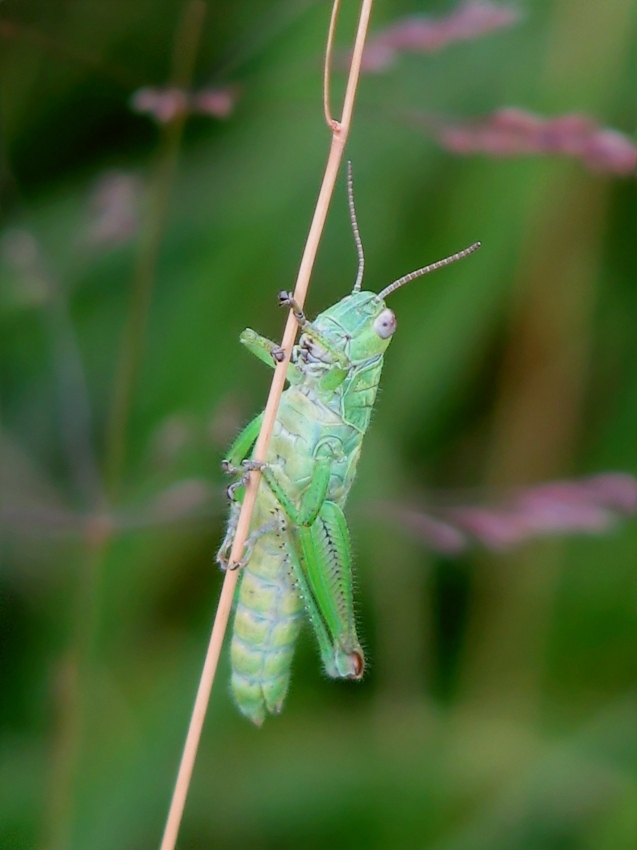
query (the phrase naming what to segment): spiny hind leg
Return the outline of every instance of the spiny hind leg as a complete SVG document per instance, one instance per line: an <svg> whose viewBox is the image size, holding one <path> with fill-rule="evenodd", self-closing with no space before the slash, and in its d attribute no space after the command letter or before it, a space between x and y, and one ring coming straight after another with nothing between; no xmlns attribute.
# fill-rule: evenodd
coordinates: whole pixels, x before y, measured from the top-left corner
<svg viewBox="0 0 637 850"><path fill-rule="evenodd" d="M288 556L292 568L293 580L317 639L322 662L328 675L333 678L337 677L334 661L334 651L333 644L315 599L307 576L304 570L298 535L293 532L286 536L285 543Z"/></svg>

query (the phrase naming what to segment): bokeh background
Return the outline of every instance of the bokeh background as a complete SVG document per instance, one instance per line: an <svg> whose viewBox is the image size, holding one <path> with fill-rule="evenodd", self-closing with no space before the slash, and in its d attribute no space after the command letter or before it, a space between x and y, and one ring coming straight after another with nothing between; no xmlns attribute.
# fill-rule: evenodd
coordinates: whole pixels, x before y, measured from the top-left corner
<svg viewBox="0 0 637 850"><path fill-rule="evenodd" d="M429 549L399 521L403 507L504 502L517 487L611 471L637 473L637 203L634 177L593 171L572 157L455 156L432 141L422 114L471 118L510 105L552 117L576 111L632 136L636 127L637 9L631 0L528 0L516 25L427 54L406 53L382 73L363 76L348 152L352 161L369 290L480 239L481 253L391 296L399 324L348 512L356 555L358 614L370 670L360 686L325 679L309 629L300 640L285 711L258 730L237 714L228 692L228 658L221 661L179 841L179 848L377 848L437 850L633 850L637 841L637 525L628 517L597 534L553 535L494 552L485 540L451 558ZM219 463L232 436L264 403L270 375L237 342L245 325L277 339L284 325L275 294L294 281L329 145L321 107L322 54L329 12L326 0L220 0L199 5L173 0L5 0L0 7L0 247L2 394L2 849L137 850L159 842L222 578L212 558L223 532L225 504ZM350 291L356 267L342 175L329 217L307 306L311 316ZM169 83L194 92L225 91L210 114L189 114L182 103L160 122L139 109ZM409 14L449 15L451 0L377 0L372 33ZM342 50L351 38L358 4L347 1L337 37Z"/></svg>

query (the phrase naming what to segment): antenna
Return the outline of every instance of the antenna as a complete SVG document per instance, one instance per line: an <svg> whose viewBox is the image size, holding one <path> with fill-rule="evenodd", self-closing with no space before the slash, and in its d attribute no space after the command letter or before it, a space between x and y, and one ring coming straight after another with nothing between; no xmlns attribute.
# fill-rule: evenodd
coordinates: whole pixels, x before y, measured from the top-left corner
<svg viewBox="0 0 637 850"><path fill-rule="evenodd" d="M358 270L356 280L353 288L353 292L360 292L362 284L364 269L364 253L358 227L354 201L353 189L352 166L351 161L347 162L347 181L348 201L351 223L358 256Z"/></svg>
<svg viewBox="0 0 637 850"><path fill-rule="evenodd" d="M467 248L446 258L410 273L393 282L379 293L378 298L383 299L400 287L413 280L462 259L478 250L481 246L481 242L476 242Z"/></svg>

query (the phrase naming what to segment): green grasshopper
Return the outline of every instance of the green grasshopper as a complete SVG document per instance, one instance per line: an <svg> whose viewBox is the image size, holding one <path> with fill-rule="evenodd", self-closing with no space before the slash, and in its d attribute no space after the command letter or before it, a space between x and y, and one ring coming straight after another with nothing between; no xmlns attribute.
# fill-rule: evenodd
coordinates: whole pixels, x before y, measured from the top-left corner
<svg viewBox="0 0 637 850"><path fill-rule="evenodd" d="M358 272L353 292L309 322L289 292L279 293L279 305L291 308L302 332L287 369L288 388L283 394L265 464L259 464L250 457L264 414L255 418L237 438L221 468L238 478L227 490L232 503L226 536L216 557L222 568L241 568L231 645L231 688L240 712L260 726L268 713L279 714L288 688L294 648L305 612L315 633L325 671L329 677L361 680L366 663L356 632L353 604L351 548L343 509L356 472L363 438L370 421L386 351L396 328L395 314L385 306L385 298L405 283L473 253L480 243L400 278L378 293L361 291L364 259L355 213L350 168L347 182L350 213L359 260ZM251 529L240 563L228 563L239 514L241 493L252 469L260 468L263 477L251 523ZM283 351L273 342L246 328L239 339L257 357L272 367L283 359Z"/></svg>

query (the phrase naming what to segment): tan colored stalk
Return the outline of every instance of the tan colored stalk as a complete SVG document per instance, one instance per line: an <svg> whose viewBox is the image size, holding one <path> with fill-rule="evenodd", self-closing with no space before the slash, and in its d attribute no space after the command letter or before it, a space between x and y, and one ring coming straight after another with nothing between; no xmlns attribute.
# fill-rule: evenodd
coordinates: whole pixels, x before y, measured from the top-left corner
<svg viewBox="0 0 637 850"><path fill-rule="evenodd" d="M350 126L362 57L373 0L362 0L359 18L340 122L333 121L329 108L329 78L334 31L339 0L334 0L326 53L324 102L326 118L332 132L331 146L323 180L302 258L294 291L294 298L301 307L304 303L314 262ZM226 571L206 656L161 845L161 850L174 850L211 690L238 579L238 571ZM255 447L254 458L261 461L265 459L285 381L286 372L297 330L297 323L290 311L281 344L286 358L277 365L265 409L263 423ZM230 562L240 560L249 528L260 480L259 471L253 471L247 487L230 556Z"/></svg>
<svg viewBox="0 0 637 850"><path fill-rule="evenodd" d="M323 104L325 119L329 129L333 130L337 129L338 122L335 122L331 114L330 99L330 77L332 60L333 46L337 19L340 6L340 0L334 0L330 19L327 42L324 67Z"/></svg>

